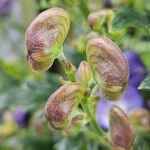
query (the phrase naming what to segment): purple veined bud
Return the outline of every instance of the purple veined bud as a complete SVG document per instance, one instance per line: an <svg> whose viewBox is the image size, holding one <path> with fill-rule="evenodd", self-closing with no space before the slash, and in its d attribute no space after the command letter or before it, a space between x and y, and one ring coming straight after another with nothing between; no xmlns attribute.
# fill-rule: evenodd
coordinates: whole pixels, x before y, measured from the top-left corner
<svg viewBox="0 0 150 150"><path fill-rule="evenodd" d="M126 89L127 87L129 75L129 72L128 65L125 59L124 58L122 53L118 46L111 41L105 37L101 37L97 36L96 37L92 37L88 40L86 52L87 58L89 64L95 81L98 85L101 90L104 97L109 100L118 100L122 95Z"/></svg>
<svg viewBox="0 0 150 150"><path fill-rule="evenodd" d="M145 129L150 127L150 113L147 109L141 108L135 108L131 110L128 114L129 118L133 125L138 126L146 128Z"/></svg>
<svg viewBox="0 0 150 150"><path fill-rule="evenodd" d="M87 87L90 81L92 76L88 62L84 61L82 61L79 66L75 74L76 80L76 81L80 83L86 87Z"/></svg>
<svg viewBox="0 0 150 150"><path fill-rule="evenodd" d="M96 12L91 13L88 17L88 23L92 30L93 29L94 31L98 31L99 33L100 29L101 31L103 27L102 26L106 23L108 31L110 30L110 26L113 18L114 16L114 14L112 10L110 9L106 9Z"/></svg>
<svg viewBox="0 0 150 150"><path fill-rule="evenodd" d="M133 146L135 139L135 135L134 130L131 125L128 117L118 106L113 105L110 109L109 116L109 122L110 126L109 131L111 141L114 147L117 147L126 148L124 149L128 150Z"/></svg>
<svg viewBox="0 0 150 150"><path fill-rule="evenodd" d="M81 99L84 94L85 90L80 84L76 83L69 83L65 85L64 85L61 87L50 96L46 104L45 109L45 116L48 121L49 124L53 129L58 130L62 130L66 128L70 125L72 118L72 114L78 105Z"/></svg>
<svg viewBox="0 0 150 150"><path fill-rule="evenodd" d="M29 26L26 32L26 38L25 36L27 51L28 51L27 58L28 61L31 65L34 70L39 71L44 71L50 68L54 61L62 51L62 45L67 35L70 25L70 20L69 15L65 10L61 8L56 7L47 10L43 12L33 20L31 24Z"/></svg>

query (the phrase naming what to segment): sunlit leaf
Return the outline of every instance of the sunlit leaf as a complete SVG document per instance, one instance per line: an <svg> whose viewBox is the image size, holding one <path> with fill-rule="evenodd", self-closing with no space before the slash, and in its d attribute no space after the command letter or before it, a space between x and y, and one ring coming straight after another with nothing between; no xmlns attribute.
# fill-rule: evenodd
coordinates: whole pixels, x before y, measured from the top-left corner
<svg viewBox="0 0 150 150"><path fill-rule="evenodd" d="M150 91L150 73L141 84L139 87L140 90L143 90Z"/></svg>

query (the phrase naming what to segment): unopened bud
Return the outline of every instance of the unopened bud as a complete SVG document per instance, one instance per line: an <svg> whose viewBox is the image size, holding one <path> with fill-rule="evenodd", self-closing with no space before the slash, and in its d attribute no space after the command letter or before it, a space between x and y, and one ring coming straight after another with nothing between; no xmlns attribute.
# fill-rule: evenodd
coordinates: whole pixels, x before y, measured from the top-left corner
<svg viewBox="0 0 150 150"><path fill-rule="evenodd" d="M26 32L26 46L28 51L27 58L27 59L33 68L35 70L39 71L43 71L49 69L53 63L55 59L59 55L62 50L62 45L67 35L70 25L70 21L68 13L64 10L65 9L55 7L47 10L43 12L33 20L33 21L29 26Z"/></svg>
<svg viewBox="0 0 150 150"><path fill-rule="evenodd" d="M118 28L116 29L112 28L113 24L114 16L115 18L114 12L110 9L103 9L105 10L101 10L97 12L92 13L89 15L88 20L89 25L93 31L100 33L107 32L109 36L112 39L117 41L121 37L125 34L126 30L125 28L118 29Z"/></svg>
<svg viewBox="0 0 150 150"><path fill-rule="evenodd" d="M132 146L134 142L135 138L135 134L133 129L130 123L128 116L118 107L114 105L113 105L110 110L109 115L109 122L110 126L109 130L111 141L114 147L121 147L127 149L125 150L129 150Z"/></svg>
<svg viewBox="0 0 150 150"><path fill-rule="evenodd" d="M108 9L105 9L97 12L95 12L90 14L88 18L88 22L90 26L94 31L98 31L102 30L102 29L105 23L109 32L109 29L113 18L114 16L114 14L112 10Z"/></svg>
<svg viewBox="0 0 150 150"><path fill-rule="evenodd" d="M71 64L71 63L68 59L64 59L60 61L66 73L68 73L68 74L72 72L72 71L75 72L76 70L75 66Z"/></svg>
<svg viewBox="0 0 150 150"><path fill-rule="evenodd" d="M129 72L128 65L125 59L124 58L122 53L118 46L115 44L110 40L105 37L97 37L99 36L90 38L87 44L86 55L87 53L87 59L89 63L95 82L97 83L99 87L102 91L103 96L107 99L112 100L117 100L121 97L125 90L126 90L129 76Z"/></svg>
<svg viewBox="0 0 150 150"><path fill-rule="evenodd" d="M132 123L132 124L146 128L149 128L150 126L150 112L147 110L143 108L135 108L131 110L128 115L129 115L129 118Z"/></svg>
<svg viewBox="0 0 150 150"><path fill-rule="evenodd" d="M47 119L49 123L52 128L58 130L62 130L66 128L70 125L72 118L72 114L74 110L79 103L81 99L84 94L84 89L80 84L76 83L69 83L65 85L64 85L61 87L50 96L46 104L45 109L45 113L46 119Z"/></svg>
<svg viewBox="0 0 150 150"><path fill-rule="evenodd" d="M85 125L87 123L86 114L80 110L78 110L73 118L71 123L74 125Z"/></svg>
<svg viewBox="0 0 150 150"><path fill-rule="evenodd" d="M91 73L90 68L88 62L84 61L82 61L79 66L75 74L76 80L77 81L85 86L85 87L89 85L88 84L90 81L92 76Z"/></svg>

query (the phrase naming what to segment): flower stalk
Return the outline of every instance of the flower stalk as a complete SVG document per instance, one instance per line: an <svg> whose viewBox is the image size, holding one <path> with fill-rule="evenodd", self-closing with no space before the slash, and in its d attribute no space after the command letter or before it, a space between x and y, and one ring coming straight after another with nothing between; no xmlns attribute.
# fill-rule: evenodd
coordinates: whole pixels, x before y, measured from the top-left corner
<svg viewBox="0 0 150 150"><path fill-rule="evenodd" d="M75 77L75 73L76 69L74 65L72 65L72 64L65 56L63 52L63 50L58 57L59 62L60 62L65 72L69 77L71 82L75 82L76 81Z"/></svg>

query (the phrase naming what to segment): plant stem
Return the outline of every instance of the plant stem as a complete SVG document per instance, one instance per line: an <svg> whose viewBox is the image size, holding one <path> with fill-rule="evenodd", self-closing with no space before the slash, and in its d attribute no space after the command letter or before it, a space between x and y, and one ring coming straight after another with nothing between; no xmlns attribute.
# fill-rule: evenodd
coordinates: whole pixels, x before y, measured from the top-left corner
<svg viewBox="0 0 150 150"><path fill-rule="evenodd" d="M94 132L99 140L100 140L100 142L108 146L109 148L110 146L110 144L106 136L105 132L101 129L100 128L97 123L91 112L89 107L87 103L87 97L84 97L81 102L81 105L84 111L88 116L90 119L89 124L90 122L90 125L94 131Z"/></svg>
<svg viewBox="0 0 150 150"><path fill-rule="evenodd" d="M82 9L80 9L85 17L86 20L89 14L89 10L88 8L87 1L85 0L81 0L80 3L80 8Z"/></svg>
<svg viewBox="0 0 150 150"><path fill-rule="evenodd" d="M104 135L104 133L99 127L97 124L97 123L95 119L91 113L87 103L86 102L87 100L85 96L81 102L81 105L86 113L90 118L90 123L92 127L96 132L97 133L100 135Z"/></svg>
<svg viewBox="0 0 150 150"><path fill-rule="evenodd" d="M104 143L109 146L109 143L105 133L98 125L92 113L91 112L87 102L89 97L88 96L84 96L82 100L81 101L81 105L84 111L88 116L90 119L89 123L90 123L91 126L96 134L96 135L101 142ZM72 82L76 82L75 77L75 70L76 70L73 64L67 59L66 58L63 52L63 50L60 55L58 57L59 62L60 62L64 69L66 73L69 77ZM88 86L91 89L93 89L95 85L95 82L93 81L91 81Z"/></svg>
<svg viewBox="0 0 150 150"><path fill-rule="evenodd" d="M76 82L75 75L75 70L76 70L75 66L73 66L71 62L66 58L63 52L63 50L58 57L58 59L65 71L65 72L69 77L71 82Z"/></svg>

